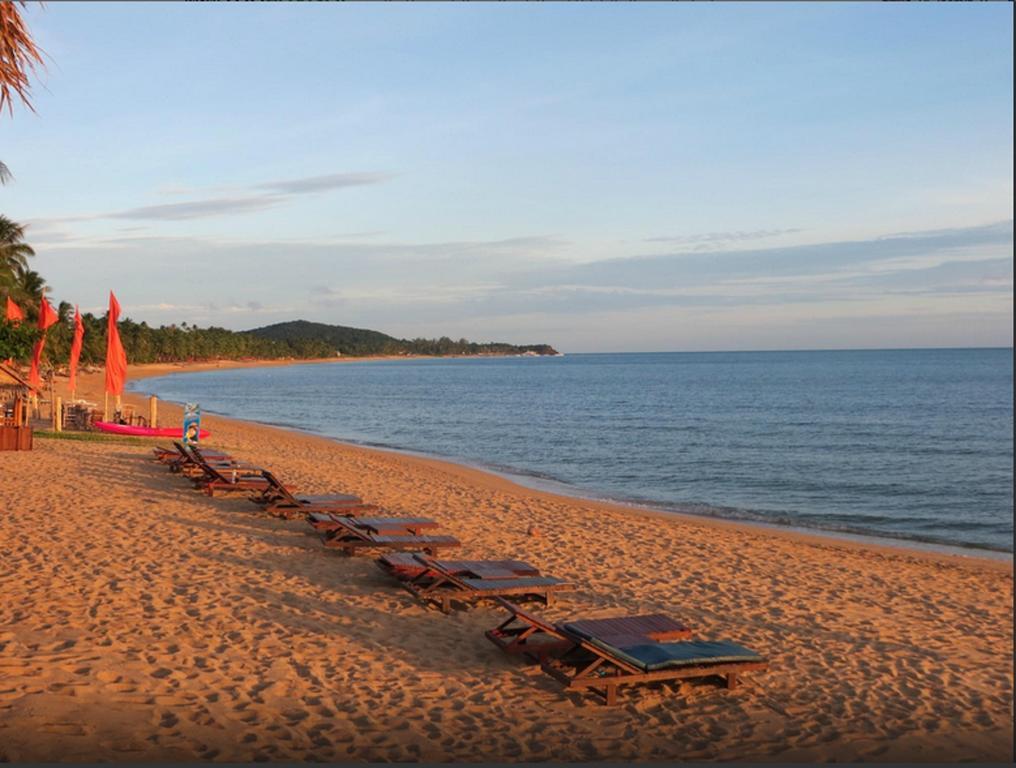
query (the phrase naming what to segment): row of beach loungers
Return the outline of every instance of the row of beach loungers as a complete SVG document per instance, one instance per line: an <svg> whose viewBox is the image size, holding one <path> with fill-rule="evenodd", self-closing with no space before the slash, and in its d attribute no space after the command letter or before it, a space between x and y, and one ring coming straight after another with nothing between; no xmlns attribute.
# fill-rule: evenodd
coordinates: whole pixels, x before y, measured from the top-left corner
<svg viewBox="0 0 1016 768"><path fill-rule="evenodd" d="M549 606L553 594L573 588L567 581L543 575L530 564L515 560L439 560L441 553L462 545L455 537L434 532L440 525L429 518L385 517L382 509L350 494L304 495L279 481L269 470L240 461L220 451L175 442L173 449L154 448L156 459L190 480L207 495L243 494L271 514L284 519L305 518L321 537L324 546L352 555L367 551L383 551L376 564L416 598L447 613L457 606L492 600L506 611L509 617L485 635L505 653L532 661L570 690L588 690L600 694L608 704L615 704L618 687L655 682L717 677L732 689L743 673L766 669L767 661L757 653L731 642L693 639L692 629L661 614L550 623L518 606L519 601L537 600Z"/></svg>

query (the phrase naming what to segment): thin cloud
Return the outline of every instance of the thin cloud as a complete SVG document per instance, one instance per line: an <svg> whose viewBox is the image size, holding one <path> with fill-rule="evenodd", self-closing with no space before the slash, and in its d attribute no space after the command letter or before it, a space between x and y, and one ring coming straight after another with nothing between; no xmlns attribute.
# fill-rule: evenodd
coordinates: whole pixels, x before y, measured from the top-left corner
<svg viewBox="0 0 1016 768"><path fill-rule="evenodd" d="M747 231L732 231L673 236L659 236L646 238L644 242L661 242L699 246L703 248L716 247L733 243L751 241L801 232L801 228L787 228L783 229L774 229Z"/></svg>
<svg viewBox="0 0 1016 768"><path fill-rule="evenodd" d="M377 172L362 172L360 173L338 173L258 184L255 188L266 190L275 193L295 195L357 186L362 186L382 183L394 177L390 174Z"/></svg>
<svg viewBox="0 0 1016 768"><path fill-rule="evenodd" d="M318 285L312 288L310 292L312 295L321 296L333 296L338 295L339 292L327 286Z"/></svg>
<svg viewBox="0 0 1016 768"><path fill-rule="evenodd" d="M106 218L140 220L185 220L246 213L263 210L280 205L295 196L351 187L378 184L393 178L391 174L376 172L360 172L356 173L339 173L268 182L253 185L237 195L215 197L191 201L144 206L85 218Z"/></svg>
<svg viewBox="0 0 1016 768"><path fill-rule="evenodd" d="M153 220L184 220L263 210L280 204L286 198L276 195L263 195L255 197L221 198L139 207L105 215L109 218Z"/></svg>

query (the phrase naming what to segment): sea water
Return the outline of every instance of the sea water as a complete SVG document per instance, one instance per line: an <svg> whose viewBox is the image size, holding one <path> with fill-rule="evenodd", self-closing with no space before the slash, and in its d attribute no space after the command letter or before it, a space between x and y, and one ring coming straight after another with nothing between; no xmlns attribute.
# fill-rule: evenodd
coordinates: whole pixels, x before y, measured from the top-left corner
<svg viewBox="0 0 1016 768"><path fill-rule="evenodd" d="M916 350L618 354L581 354L541 358L420 359L301 365L179 374L140 381L135 388L175 401L199 402L205 410L230 416L295 427L352 442L414 451L483 466L585 495L698 514L1011 552L1013 531L1013 373L1011 349L924 349Z"/></svg>

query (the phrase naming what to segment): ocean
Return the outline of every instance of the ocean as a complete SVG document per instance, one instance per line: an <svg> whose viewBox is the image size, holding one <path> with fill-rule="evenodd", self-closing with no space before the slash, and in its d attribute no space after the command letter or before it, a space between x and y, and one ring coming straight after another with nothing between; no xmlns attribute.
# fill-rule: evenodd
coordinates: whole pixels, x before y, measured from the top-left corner
<svg viewBox="0 0 1016 768"><path fill-rule="evenodd" d="M1010 552L1013 548L1013 361L1012 349L923 349L919 350L586 354L541 358L427 359L349 362L187 373L142 380L132 387L176 402L199 402L204 410L239 418L294 427L346 441L422 453L492 469L540 487L674 511L805 528Z"/></svg>

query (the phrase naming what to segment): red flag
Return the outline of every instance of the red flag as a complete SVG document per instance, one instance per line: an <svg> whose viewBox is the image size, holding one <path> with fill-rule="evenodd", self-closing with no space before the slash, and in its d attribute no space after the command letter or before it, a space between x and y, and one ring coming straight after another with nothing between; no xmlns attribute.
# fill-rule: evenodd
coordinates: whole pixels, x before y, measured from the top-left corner
<svg viewBox="0 0 1016 768"><path fill-rule="evenodd" d="M123 390L127 374L127 359L120 338L118 328L116 324L120 313L120 306L111 290L107 326L107 342L105 368L106 372L105 381L105 391L114 395L120 395Z"/></svg>
<svg viewBox="0 0 1016 768"><path fill-rule="evenodd" d="M58 320L58 316L46 299L42 296L41 301L37 327L42 330L43 334L33 347L33 353L29 375L29 383L34 389L39 389L41 385L41 379L39 371L42 353L45 343L45 331Z"/></svg>
<svg viewBox="0 0 1016 768"><path fill-rule="evenodd" d="M21 322L24 318L23 312L17 304L8 296L6 300L6 320L15 325Z"/></svg>
<svg viewBox="0 0 1016 768"><path fill-rule="evenodd" d="M74 334L70 352L69 371L69 390L73 393L76 387L76 375L79 358L81 353L84 330L83 324L77 307L76 305L74 320Z"/></svg>
<svg viewBox="0 0 1016 768"><path fill-rule="evenodd" d="M37 325L39 329L44 331L57 322L58 316L44 296L41 300L40 309Z"/></svg>

